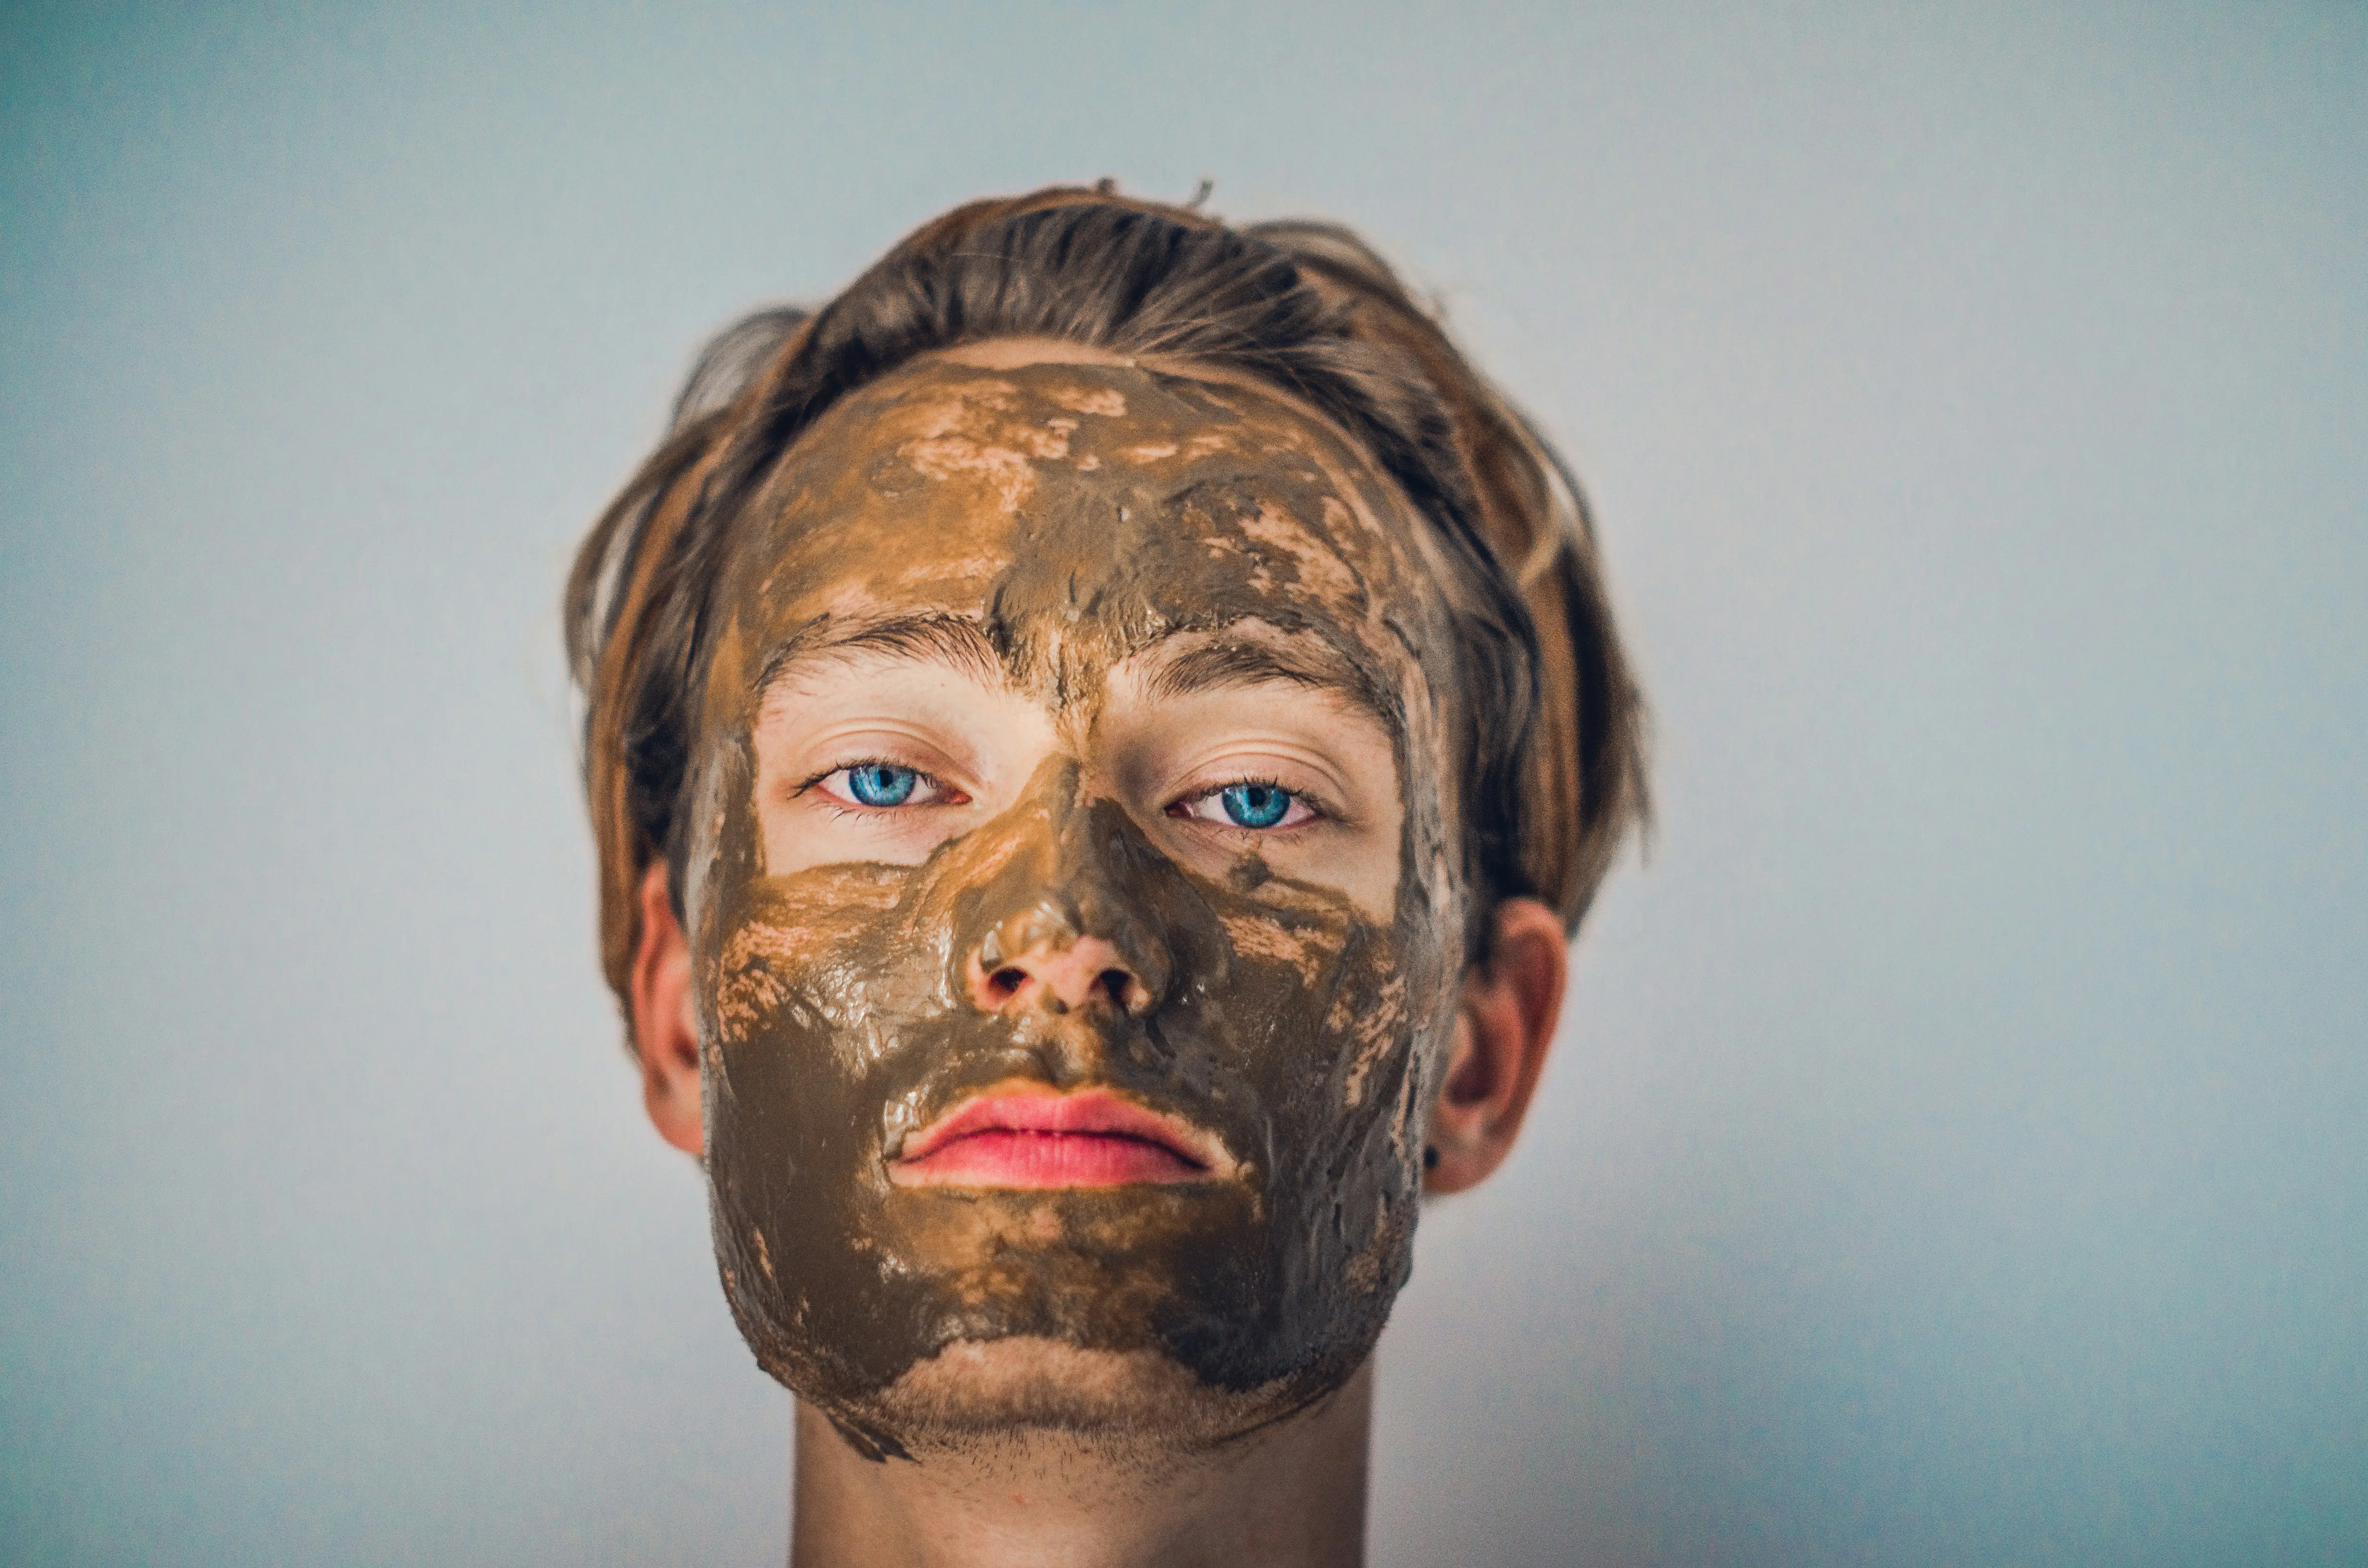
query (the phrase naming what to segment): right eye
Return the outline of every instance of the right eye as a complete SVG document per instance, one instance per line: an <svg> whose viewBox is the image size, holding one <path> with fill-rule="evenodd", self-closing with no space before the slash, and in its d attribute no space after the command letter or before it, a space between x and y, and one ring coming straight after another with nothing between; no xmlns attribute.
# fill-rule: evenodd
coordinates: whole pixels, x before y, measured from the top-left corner
<svg viewBox="0 0 2368 1568"><path fill-rule="evenodd" d="M969 798L917 769L884 762L866 762L838 768L814 780L826 796L846 805L864 810L892 810L909 806L965 803Z"/></svg>
<svg viewBox="0 0 2368 1568"><path fill-rule="evenodd" d="M1170 815L1216 824L1251 832L1295 828L1319 819L1322 814L1302 795L1266 780L1242 780L1180 801L1167 810Z"/></svg>

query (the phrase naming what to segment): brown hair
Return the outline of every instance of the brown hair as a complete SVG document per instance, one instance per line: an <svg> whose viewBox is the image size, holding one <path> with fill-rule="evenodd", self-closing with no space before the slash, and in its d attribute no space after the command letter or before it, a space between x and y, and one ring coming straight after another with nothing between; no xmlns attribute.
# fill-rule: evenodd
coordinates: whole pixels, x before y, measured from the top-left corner
<svg viewBox="0 0 2368 1568"><path fill-rule="evenodd" d="M991 337L1067 339L1127 355L1165 354L1254 375L1312 405L1359 441L1437 528L1462 581L1447 585L1463 670L1466 868L1474 888L1474 951L1496 900L1531 894L1556 906L1574 933L1622 838L1646 813L1641 702L1611 621L1588 508L1568 468L1527 419L1477 374L1383 260L1345 228L1302 221L1229 227L1194 210L1118 197L1107 183L967 204L921 228L819 311L783 306L753 313L708 345L677 400L669 435L601 517L578 551L564 594L565 642L586 710L583 760L600 863L601 951L608 983L627 1006L644 870L663 855L680 893L681 802L711 618L709 601L737 519L795 439L837 399L924 353Z"/></svg>

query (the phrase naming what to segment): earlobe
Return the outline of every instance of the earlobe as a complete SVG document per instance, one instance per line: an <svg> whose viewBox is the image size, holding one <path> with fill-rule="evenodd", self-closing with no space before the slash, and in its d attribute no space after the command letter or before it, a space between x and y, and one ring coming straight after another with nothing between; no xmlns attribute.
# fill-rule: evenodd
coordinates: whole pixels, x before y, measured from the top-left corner
<svg viewBox="0 0 2368 1568"><path fill-rule="evenodd" d="M1557 1022L1567 970L1567 937L1558 915L1537 899L1508 899L1497 909L1489 959L1467 970L1449 1063L1432 1113L1426 1144L1424 1190L1439 1195L1466 1190L1492 1174L1510 1152L1538 1083Z"/></svg>
<svg viewBox="0 0 2368 1568"><path fill-rule="evenodd" d="M632 1016L633 1045L641 1067L646 1108L654 1124L668 1142L697 1157L704 1151L699 1047L690 986L691 967L687 940L670 902L666 866L661 861L649 867L641 887L641 937L632 973Z"/></svg>

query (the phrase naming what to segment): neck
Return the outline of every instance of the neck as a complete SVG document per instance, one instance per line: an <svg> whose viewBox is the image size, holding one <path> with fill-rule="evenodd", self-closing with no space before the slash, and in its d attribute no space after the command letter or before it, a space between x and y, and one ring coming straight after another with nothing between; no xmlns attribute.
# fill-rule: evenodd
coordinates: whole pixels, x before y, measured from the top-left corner
<svg viewBox="0 0 2368 1568"><path fill-rule="evenodd" d="M872 1461L857 1455L821 1415L801 1403L797 1414L791 1568L1004 1568L1054 1562L1084 1568L1358 1568L1362 1563L1372 1372L1371 1360L1341 1389L1309 1409L1203 1457L1146 1469L1139 1456L1111 1456L1071 1437L1019 1440L989 1457L931 1454L919 1460Z"/></svg>

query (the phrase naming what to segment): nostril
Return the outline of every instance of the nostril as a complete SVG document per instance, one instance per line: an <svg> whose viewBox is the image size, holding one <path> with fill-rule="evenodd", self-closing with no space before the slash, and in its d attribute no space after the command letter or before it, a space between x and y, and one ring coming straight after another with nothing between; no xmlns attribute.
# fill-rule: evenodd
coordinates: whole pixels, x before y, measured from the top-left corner
<svg viewBox="0 0 2368 1568"><path fill-rule="evenodd" d="M1015 965L999 969L987 977L986 984L990 994L998 1000L1007 1000L1017 994L1029 977L1027 971Z"/></svg>
<svg viewBox="0 0 2368 1568"><path fill-rule="evenodd" d="M1127 971L1118 968L1109 968L1100 972L1097 983L1113 1005L1122 1010L1127 1006L1133 978Z"/></svg>

